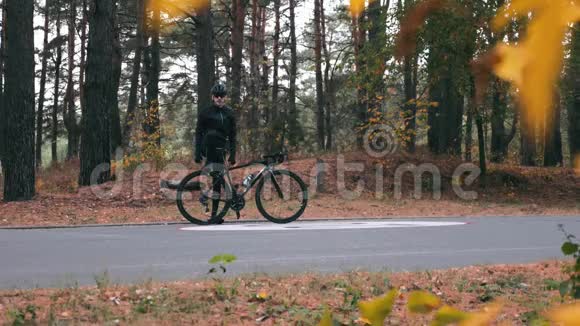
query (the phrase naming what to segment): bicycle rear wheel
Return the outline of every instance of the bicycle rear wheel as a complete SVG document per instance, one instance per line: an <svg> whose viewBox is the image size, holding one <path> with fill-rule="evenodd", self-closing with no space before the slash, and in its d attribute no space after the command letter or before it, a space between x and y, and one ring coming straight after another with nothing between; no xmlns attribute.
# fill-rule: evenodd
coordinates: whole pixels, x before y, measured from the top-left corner
<svg viewBox="0 0 580 326"><path fill-rule="evenodd" d="M176 201L179 211L189 222L200 225L205 225L223 222L223 218L227 213L230 206L229 198L231 198L231 187L225 181L222 175L216 172L206 173L202 173L202 171L195 171L185 177L179 184L176 195Z"/></svg>
<svg viewBox="0 0 580 326"><path fill-rule="evenodd" d="M259 182L256 190L256 204L258 209L263 216L270 221L276 223L288 223L294 221L302 215L307 205L308 195L307 187L301 178L297 175L290 171L284 170L276 170L271 173L266 174Z"/></svg>

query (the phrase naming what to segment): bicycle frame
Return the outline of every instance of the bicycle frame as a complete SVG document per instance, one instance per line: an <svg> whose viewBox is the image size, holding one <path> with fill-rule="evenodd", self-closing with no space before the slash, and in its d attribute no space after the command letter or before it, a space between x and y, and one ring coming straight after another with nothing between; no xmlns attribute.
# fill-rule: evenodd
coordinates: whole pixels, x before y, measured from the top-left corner
<svg viewBox="0 0 580 326"><path fill-rule="evenodd" d="M226 168L225 175L231 187L233 183L229 171L234 170L240 169L245 167L257 164L263 164L264 166L255 176L252 180L249 186L243 191L239 193L232 187L236 193L236 195L244 197L261 179L270 175L272 181L281 199L283 196L282 191L277 181L273 176L274 168L276 164L268 164L263 161L255 161L243 165L234 167L230 169Z"/></svg>
<svg viewBox="0 0 580 326"><path fill-rule="evenodd" d="M266 160L257 160L248 163L230 168L224 164L224 171L219 174L223 176L227 183L235 194L235 195L230 198L226 198L225 200L219 199L219 201L226 202L232 201L235 196L241 196L243 199L247 193L256 185L259 180L270 175L272 181L278 195L283 199L283 195L281 187L273 176L274 168L277 164L274 162L271 163ZM239 192L235 189L234 184L231 177L230 171L241 169L249 166L260 164L265 165L255 176L249 185L243 192Z"/></svg>

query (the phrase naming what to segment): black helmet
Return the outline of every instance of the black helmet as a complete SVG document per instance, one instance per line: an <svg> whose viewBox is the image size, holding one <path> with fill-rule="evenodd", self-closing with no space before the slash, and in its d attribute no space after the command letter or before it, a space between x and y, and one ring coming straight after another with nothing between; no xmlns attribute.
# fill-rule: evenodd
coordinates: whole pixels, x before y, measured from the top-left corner
<svg viewBox="0 0 580 326"><path fill-rule="evenodd" d="M226 95L227 95L227 91L226 87L222 84L221 83L217 83L212 87L211 92L213 96L217 96L222 97Z"/></svg>

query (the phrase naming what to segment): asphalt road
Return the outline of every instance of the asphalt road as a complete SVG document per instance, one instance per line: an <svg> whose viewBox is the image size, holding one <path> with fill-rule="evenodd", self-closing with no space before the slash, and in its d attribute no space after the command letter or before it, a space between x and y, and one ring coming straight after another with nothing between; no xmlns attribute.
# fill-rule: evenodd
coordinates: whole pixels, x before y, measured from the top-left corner
<svg viewBox="0 0 580 326"><path fill-rule="evenodd" d="M558 224L563 224L567 232L580 236L580 217L493 217L386 220L372 222L351 221L339 222L296 222L283 226L267 223L196 227L189 225L66 228L62 229L0 230L0 288L65 287L77 285L95 285L95 278L102 277L106 271L112 283L133 283L148 280L172 280L205 277L211 267L208 261L214 254L227 253L236 255L239 259L229 266L228 275L266 272L276 274L308 271L327 272L349 271L354 269L399 271L455 267L477 264L523 263L563 257L559 249L565 237L558 229ZM447 225L432 224L439 221L454 222Z"/></svg>

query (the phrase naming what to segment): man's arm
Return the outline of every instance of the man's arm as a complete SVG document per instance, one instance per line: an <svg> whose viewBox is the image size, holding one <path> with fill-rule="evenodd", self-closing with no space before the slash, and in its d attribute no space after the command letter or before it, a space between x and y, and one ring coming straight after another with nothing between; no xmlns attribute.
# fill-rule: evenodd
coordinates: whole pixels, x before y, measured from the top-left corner
<svg viewBox="0 0 580 326"><path fill-rule="evenodd" d="M232 124L228 135L230 148L229 149L230 154L229 158L230 162L235 162L236 154L237 139L236 138L237 132L237 128L236 117L234 112L232 108L231 110L231 120Z"/></svg>
<svg viewBox="0 0 580 326"><path fill-rule="evenodd" d="M194 160L198 163L202 161L201 149L203 136L205 132L205 125L203 122L203 112L204 114L203 110L198 116L195 135L195 151Z"/></svg>

